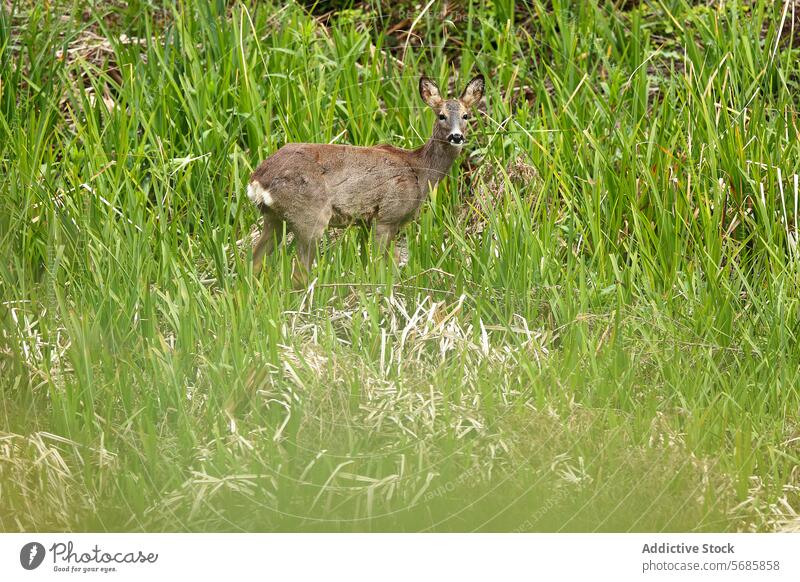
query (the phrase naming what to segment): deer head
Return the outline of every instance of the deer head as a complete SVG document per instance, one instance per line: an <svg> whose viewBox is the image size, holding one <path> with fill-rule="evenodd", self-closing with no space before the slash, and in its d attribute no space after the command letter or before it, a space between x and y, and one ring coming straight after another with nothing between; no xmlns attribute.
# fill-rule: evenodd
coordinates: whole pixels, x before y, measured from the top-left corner
<svg viewBox="0 0 800 582"><path fill-rule="evenodd" d="M484 79L482 75L478 75L469 82L459 98L445 99L441 97L437 84L432 80L426 77L421 78L419 84L420 95L427 105L431 107L437 116L437 120L433 132L433 139L445 142L454 147L462 148L466 141L465 135L471 117L470 110L482 97L484 89Z"/></svg>

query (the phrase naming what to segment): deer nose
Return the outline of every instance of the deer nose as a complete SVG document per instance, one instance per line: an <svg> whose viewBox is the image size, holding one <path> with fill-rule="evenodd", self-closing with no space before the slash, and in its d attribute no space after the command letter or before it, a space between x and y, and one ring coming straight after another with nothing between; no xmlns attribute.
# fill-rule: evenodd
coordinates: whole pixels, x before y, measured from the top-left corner
<svg viewBox="0 0 800 582"><path fill-rule="evenodd" d="M453 144L460 144L464 143L464 138L463 134L459 133L453 133L448 136L448 141Z"/></svg>

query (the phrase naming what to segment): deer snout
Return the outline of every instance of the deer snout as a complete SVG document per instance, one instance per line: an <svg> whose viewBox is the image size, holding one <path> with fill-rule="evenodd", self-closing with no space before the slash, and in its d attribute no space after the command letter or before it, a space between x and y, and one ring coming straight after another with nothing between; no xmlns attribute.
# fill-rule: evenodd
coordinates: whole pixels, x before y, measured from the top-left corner
<svg viewBox="0 0 800 582"><path fill-rule="evenodd" d="M455 132L450 134L447 139L449 143L457 145L463 144L465 140L463 134Z"/></svg>

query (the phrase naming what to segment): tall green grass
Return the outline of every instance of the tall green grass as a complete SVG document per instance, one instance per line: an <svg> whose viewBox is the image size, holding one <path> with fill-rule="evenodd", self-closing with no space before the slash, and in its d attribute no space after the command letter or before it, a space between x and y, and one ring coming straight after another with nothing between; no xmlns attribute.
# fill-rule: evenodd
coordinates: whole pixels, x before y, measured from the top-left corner
<svg viewBox="0 0 800 582"><path fill-rule="evenodd" d="M4 530L332 530L673 531L772 530L795 520L800 503L797 205L797 43L789 4L767 2L688 3L682 0L645 1L626 11L611 2L472 2L446 15L438 3L422 14L407 6L368 5L320 19L296 5L185 0L171 4L76 2L48 6L24 1L0 9L0 430L0 528ZM254 165L289 140L416 147L426 139L433 119L416 94L421 73L459 87L477 71L490 81L465 154L404 232L409 262L399 268L380 259L365 235L354 229L325 241L309 290L291 291L291 246L270 258L263 277L254 279L249 261L250 235L259 219L243 192ZM404 32L389 32L408 13Z"/></svg>

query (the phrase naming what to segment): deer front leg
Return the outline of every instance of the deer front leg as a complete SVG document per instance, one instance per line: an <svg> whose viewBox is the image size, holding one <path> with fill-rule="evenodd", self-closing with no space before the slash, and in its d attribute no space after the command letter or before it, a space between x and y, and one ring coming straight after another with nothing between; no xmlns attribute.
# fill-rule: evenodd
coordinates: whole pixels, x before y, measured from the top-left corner
<svg viewBox="0 0 800 582"><path fill-rule="evenodd" d="M375 230L375 234L377 243L380 250L387 256L392 242L399 230L399 226L395 224L385 223L377 223ZM395 246L393 258L396 264L399 264L400 260L400 254L399 249Z"/></svg>

